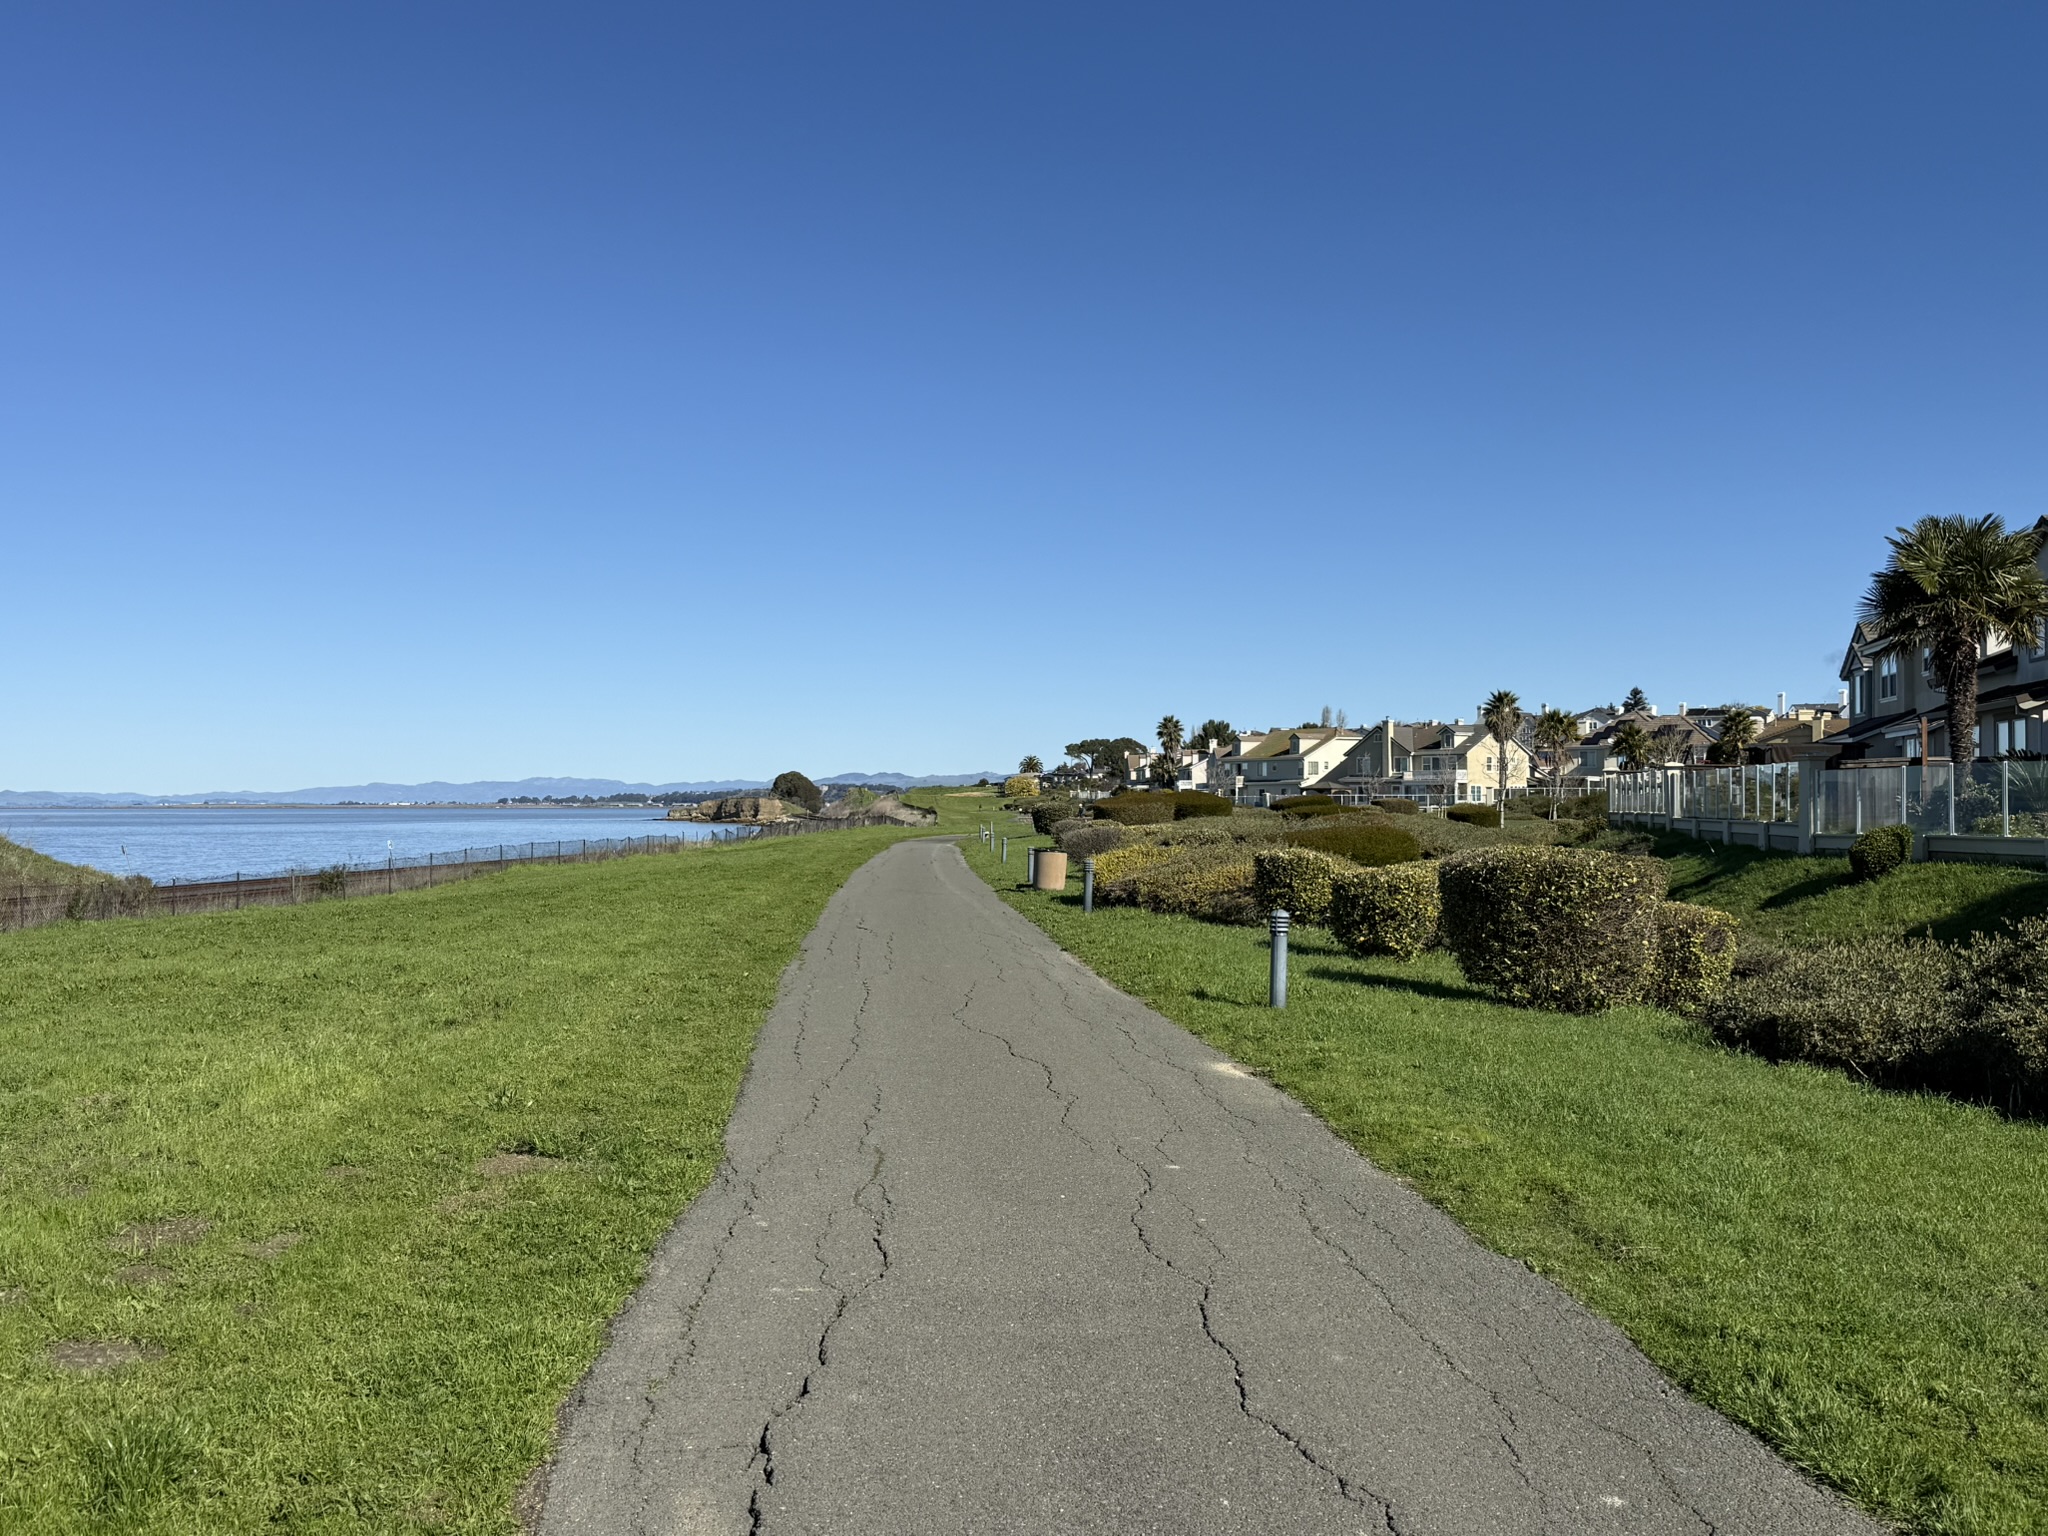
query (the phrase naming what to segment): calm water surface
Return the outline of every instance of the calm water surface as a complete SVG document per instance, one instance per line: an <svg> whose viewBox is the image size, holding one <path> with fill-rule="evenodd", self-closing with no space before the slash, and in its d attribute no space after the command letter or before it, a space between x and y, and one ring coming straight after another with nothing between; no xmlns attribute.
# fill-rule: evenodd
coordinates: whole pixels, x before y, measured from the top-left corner
<svg viewBox="0 0 2048 1536"><path fill-rule="evenodd" d="M53 857L121 874L140 874L156 879L218 879L381 860L389 854L404 858L507 843L656 836L703 837L715 828L692 823L664 821L660 808L595 808L587 810L396 807L150 808L0 809L0 834Z"/></svg>

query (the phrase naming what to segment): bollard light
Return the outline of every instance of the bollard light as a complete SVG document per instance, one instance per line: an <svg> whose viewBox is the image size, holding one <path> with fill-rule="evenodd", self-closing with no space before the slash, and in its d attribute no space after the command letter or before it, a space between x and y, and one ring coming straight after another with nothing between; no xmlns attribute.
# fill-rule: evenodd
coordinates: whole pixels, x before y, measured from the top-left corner
<svg viewBox="0 0 2048 1536"><path fill-rule="evenodd" d="M1096 860L1092 856L1084 859L1083 869L1084 875L1083 906L1085 914L1092 914Z"/></svg>
<svg viewBox="0 0 2048 1536"><path fill-rule="evenodd" d="M1285 1009L1287 1001L1287 938L1290 916L1285 909L1275 908L1269 918L1271 938L1271 966L1269 990L1270 1006L1276 1009Z"/></svg>
<svg viewBox="0 0 2048 1536"><path fill-rule="evenodd" d="M1038 850L1034 845L1027 850L1027 885L1035 889L1037 882L1036 867Z"/></svg>

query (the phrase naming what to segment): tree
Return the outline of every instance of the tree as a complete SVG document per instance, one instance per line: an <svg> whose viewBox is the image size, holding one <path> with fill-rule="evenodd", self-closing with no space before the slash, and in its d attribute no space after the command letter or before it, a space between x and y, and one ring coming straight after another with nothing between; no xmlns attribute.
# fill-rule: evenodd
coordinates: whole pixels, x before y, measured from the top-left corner
<svg viewBox="0 0 2048 1536"><path fill-rule="evenodd" d="M1628 721L1617 730L1611 740L1612 749L1621 760L1624 770L1637 771L1661 761L1658 746L1649 733L1636 721Z"/></svg>
<svg viewBox="0 0 2048 1536"><path fill-rule="evenodd" d="M2034 637L2048 619L2048 588L2037 563L2042 539L2031 529L2009 533L1999 516L1928 516L1888 538L1891 554L1884 569L1875 574L1858 615L1888 653L1906 655L1925 650L1933 677L1945 693L1950 760L1967 765L1976 759L1977 671L1981 649L1994 631L2009 637Z"/></svg>
<svg viewBox="0 0 2048 1536"><path fill-rule="evenodd" d="M1226 751L1237 744L1240 735L1227 721L1213 718L1205 721L1189 741L1188 746L1195 751L1205 751L1215 748Z"/></svg>
<svg viewBox="0 0 2048 1536"><path fill-rule="evenodd" d="M1068 744L1065 749L1069 757L1086 762L1092 775L1098 779L1118 779L1123 775L1125 754L1144 752L1144 744L1133 737L1092 738Z"/></svg>
<svg viewBox="0 0 2048 1536"><path fill-rule="evenodd" d="M1758 717L1751 708L1743 706L1726 706L1720 733L1709 753L1710 760L1721 763L1740 764L1748 747L1756 740L1759 731Z"/></svg>
<svg viewBox="0 0 2048 1536"><path fill-rule="evenodd" d="M1020 760L1018 771L1021 774L1038 774L1044 772L1042 760L1036 754L1028 754Z"/></svg>
<svg viewBox="0 0 2048 1536"><path fill-rule="evenodd" d="M1335 722L1332 707L1326 704L1322 707L1318 724L1318 728L1331 728Z"/></svg>
<svg viewBox="0 0 2048 1536"><path fill-rule="evenodd" d="M1553 707L1542 711L1535 722L1533 740L1541 763L1548 771L1552 793L1551 819L1555 820L1557 815L1557 801L1566 767L1573 761L1575 748L1579 740L1577 721L1569 712Z"/></svg>
<svg viewBox="0 0 2048 1536"><path fill-rule="evenodd" d="M1623 701L1621 708L1623 713L1648 709L1649 702L1641 687L1632 687Z"/></svg>
<svg viewBox="0 0 2048 1536"><path fill-rule="evenodd" d="M1496 690L1481 706L1481 720L1496 743L1496 765L1498 772L1498 790L1497 803L1504 808L1509 774L1508 744L1519 735L1525 717L1516 694L1509 690Z"/></svg>
<svg viewBox="0 0 2048 1536"><path fill-rule="evenodd" d="M777 776L771 786L772 794L781 799L799 804L812 813L818 812L823 807L823 793L815 783L799 772L789 771Z"/></svg>
<svg viewBox="0 0 2048 1536"><path fill-rule="evenodd" d="M1178 718L1169 714L1161 719L1156 729L1161 755L1177 767L1185 740L1184 728Z"/></svg>

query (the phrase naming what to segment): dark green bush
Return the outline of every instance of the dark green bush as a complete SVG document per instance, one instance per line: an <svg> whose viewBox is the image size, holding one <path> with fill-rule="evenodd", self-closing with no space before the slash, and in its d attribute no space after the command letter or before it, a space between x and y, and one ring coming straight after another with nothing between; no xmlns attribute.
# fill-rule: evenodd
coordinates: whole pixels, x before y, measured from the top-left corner
<svg viewBox="0 0 2048 1536"><path fill-rule="evenodd" d="M1643 998L1651 988L1658 947L1657 910L1665 894L1666 876L1662 863L1586 850L1539 846L1513 846L1467 851L1443 860L1440 869L1443 939L1469 980L1494 990L1510 1003L1589 1013Z"/></svg>
<svg viewBox="0 0 2048 1536"><path fill-rule="evenodd" d="M1419 814L1421 809L1419 803L1412 799L1401 797L1394 797L1372 801L1372 808L1395 814Z"/></svg>
<svg viewBox="0 0 2048 1536"><path fill-rule="evenodd" d="M1042 796L1027 803L1029 815L1036 833L1042 836L1054 836L1054 828L1061 822L1081 817L1082 804L1072 797L1058 796Z"/></svg>
<svg viewBox="0 0 2048 1536"><path fill-rule="evenodd" d="M1341 808L1331 795L1312 793L1300 795L1282 797L1274 801L1271 808L1284 812L1294 812L1302 814L1318 814Z"/></svg>
<svg viewBox="0 0 2048 1536"><path fill-rule="evenodd" d="M1446 815L1449 820L1480 827L1497 828L1502 825L1502 813L1498 806L1475 804L1456 804L1447 808Z"/></svg>
<svg viewBox="0 0 2048 1536"><path fill-rule="evenodd" d="M1738 922L1731 914L1698 905L1667 901L1657 909L1658 945L1653 996L1660 1007L1695 1016L1726 989L1732 976L1736 955Z"/></svg>
<svg viewBox="0 0 2048 1536"><path fill-rule="evenodd" d="M1863 1077L1900 1086L1924 1084L1955 1033L1956 1010L1950 994L1957 970L1953 953L1932 941L1884 939L1777 953L1753 970L1749 964L1705 1010L1706 1023L1723 1039L1775 1060L1800 1059L1844 1069Z"/></svg>
<svg viewBox="0 0 2048 1536"><path fill-rule="evenodd" d="M1328 916L1334 877L1351 866L1331 855L1309 849L1283 848L1262 850L1254 855L1254 898L1258 913L1265 914L1276 908L1286 909L1295 922L1321 925Z"/></svg>
<svg viewBox="0 0 2048 1536"><path fill-rule="evenodd" d="M1227 817L1233 814L1235 807L1229 798L1203 791L1185 790L1173 792L1174 819L1182 820L1200 817Z"/></svg>
<svg viewBox="0 0 2048 1536"><path fill-rule="evenodd" d="M1096 816L1126 825L1143 825L1164 823L1176 819L1176 794L1169 792L1126 792L1095 802L1093 809Z"/></svg>
<svg viewBox="0 0 2048 1536"><path fill-rule="evenodd" d="M1374 820L1346 820L1289 828L1284 839L1291 846L1309 848L1343 858L1366 868L1421 859L1423 851L1415 836L1406 830Z"/></svg>
<svg viewBox="0 0 2048 1536"><path fill-rule="evenodd" d="M1877 880L1909 861L1912 853L1912 829L1904 825L1889 825L1869 829L1854 840L1849 855L1852 877L1859 881Z"/></svg>
<svg viewBox="0 0 2048 1536"><path fill-rule="evenodd" d="M1955 998L1962 1026L1946 1060L1952 1092L2035 1114L2048 1112L2048 920L2031 917L1996 935L1979 937L1958 956L1959 986Z"/></svg>
<svg viewBox="0 0 2048 1536"><path fill-rule="evenodd" d="M778 775L772 782L770 793L785 801L794 803L814 814L821 810L823 805L823 791L813 782L800 772L789 771Z"/></svg>
<svg viewBox="0 0 2048 1536"><path fill-rule="evenodd" d="M1105 885L1098 884L1097 899L1108 904L1135 905L1151 911L1194 917L1210 921L1246 924L1260 920L1260 914L1253 900L1254 868L1250 851L1232 844L1203 844L1176 851L1169 859L1146 865Z"/></svg>
<svg viewBox="0 0 2048 1536"><path fill-rule="evenodd" d="M1340 871L1333 880L1328 926L1332 934L1356 954L1389 955L1403 959L1416 959L1437 941L1441 910L1437 864L1420 861L1354 871Z"/></svg>

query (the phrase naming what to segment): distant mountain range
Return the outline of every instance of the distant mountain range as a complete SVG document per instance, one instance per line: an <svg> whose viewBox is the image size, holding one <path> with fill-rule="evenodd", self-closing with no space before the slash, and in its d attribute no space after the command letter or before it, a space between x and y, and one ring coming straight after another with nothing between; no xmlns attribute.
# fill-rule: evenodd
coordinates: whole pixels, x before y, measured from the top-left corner
<svg viewBox="0 0 2048 1536"><path fill-rule="evenodd" d="M167 795L46 791L0 791L0 807L70 807L229 804L450 803L485 804L516 797L605 796L619 794L715 794L767 790L768 781L726 780L649 784L600 779L534 777L516 781L433 782L414 784L374 783L265 792L229 791ZM950 775L912 775L896 773L845 773L815 780L820 786L891 785L908 788L970 784L984 778L1002 781L1001 771Z"/></svg>

